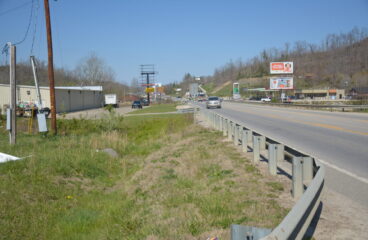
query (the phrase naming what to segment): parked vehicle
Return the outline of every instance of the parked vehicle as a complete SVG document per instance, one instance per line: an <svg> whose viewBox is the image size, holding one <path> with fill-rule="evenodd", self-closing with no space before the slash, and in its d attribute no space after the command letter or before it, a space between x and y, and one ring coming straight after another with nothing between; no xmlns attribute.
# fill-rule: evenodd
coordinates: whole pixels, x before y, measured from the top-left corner
<svg viewBox="0 0 368 240"><path fill-rule="evenodd" d="M266 98L261 98L261 101L264 102L271 102L271 98L269 97L264 97Z"/></svg>
<svg viewBox="0 0 368 240"><path fill-rule="evenodd" d="M214 97L209 97L206 104L207 109L212 108L221 108L221 101L219 97L213 96Z"/></svg>
<svg viewBox="0 0 368 240"><path fill-rule="evenodd" d="M254 101L259 101L263 98L257 96L253 96L249 98L249 100Z"/></svg>
<svg viewBox="0 0 368 240"><path fill-rule="evenodd" d="M149 103L147 99L142 99L141 102L143 106L149 106Z"/></svg>
<svg viewBox="0 0 368 240"><path fill-rule="evenodd" d="M133 108L138 108L142 109L142 105L140 101L134 101L132 104L132 108L135 109Z"/></svg>
<svg viewBox="0 0 368 240"><path fill-rule="evenodd" d="M117 95L115 94L105 94L105 105L104 103L105 107L107 105L111 105L116 108L118 107Z"/></svg>

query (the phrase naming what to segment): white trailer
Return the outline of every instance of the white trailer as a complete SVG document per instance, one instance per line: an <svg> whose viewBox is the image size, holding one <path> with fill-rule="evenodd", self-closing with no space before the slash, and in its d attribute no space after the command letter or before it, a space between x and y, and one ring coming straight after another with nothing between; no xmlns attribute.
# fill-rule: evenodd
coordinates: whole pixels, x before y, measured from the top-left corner
<svg viewBox="0 0 368 240"><path fill-rule="evenodd" d="M115 107L115 108L118 107L117 96L116 94L105 94L105 105L104 103L105 107L107 105L111 105Z"/></svg>

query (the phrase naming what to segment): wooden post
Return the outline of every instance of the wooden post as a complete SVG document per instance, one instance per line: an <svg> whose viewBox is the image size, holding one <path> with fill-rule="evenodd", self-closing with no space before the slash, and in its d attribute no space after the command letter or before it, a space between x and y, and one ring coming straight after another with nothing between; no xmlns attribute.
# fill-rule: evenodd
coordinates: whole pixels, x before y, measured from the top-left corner
<svg viewBox="0 0 368 240"><path fill-rule="evenodd" d="M47 36L48 54L48 71L49 85L50 91L51 113L51 127L55 135L57 134L56 113L55 92L54 74L53 61L53 52L52 41L51 22L50 17L49 2L48 0L44 0L45 13L46 23Z"/></svg>
<svg viewBox="0 0 368 240"><path fill-rule="evenodd" d="M17 128L16 123L16 110L17 106L16 97L16 46L10 44L10 83L11 99L10 103L11 113L11 129L9 135L10 133L10 144L15 144L16 142L16 132Z"/></svg>

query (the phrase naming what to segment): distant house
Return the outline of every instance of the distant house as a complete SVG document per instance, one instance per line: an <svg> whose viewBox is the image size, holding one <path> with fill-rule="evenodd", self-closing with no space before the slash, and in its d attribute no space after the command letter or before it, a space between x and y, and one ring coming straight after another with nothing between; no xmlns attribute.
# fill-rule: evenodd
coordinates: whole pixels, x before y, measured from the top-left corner
<svg viewBox="0 0 368 240"><path fill-rule="evenodd" d="M349 92L349 96L350 96L354 99L367 99L368 97L368 87L355 87L357 88L352 88Z"/></svg>

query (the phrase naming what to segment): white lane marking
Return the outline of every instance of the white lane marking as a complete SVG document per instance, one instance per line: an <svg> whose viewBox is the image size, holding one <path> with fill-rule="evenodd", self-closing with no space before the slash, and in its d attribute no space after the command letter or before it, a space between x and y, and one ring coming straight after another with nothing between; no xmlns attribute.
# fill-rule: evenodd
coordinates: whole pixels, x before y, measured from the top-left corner
<svg viewBox="0 0 368 240"><path fill-rule="evenodd" d="M335 170L351 177L366 184L368 184L368 179L359 176L353 173L339 167L326 161L312 155L303 151L298 150L299 148L292 146L288 145L290 144L285 144L279 141L279 142L292 148L306 155L308 155L314 158L318 161L327 166ZM262 133L258 131L258 133L262 134ZM264 133L263 135L265 135Z"/></svg>
<svg viewBox="0 0 368 240"><path fill-rule="evenodd" d="M366 184L368 184L368 179L359 176L353 173L339 167L337 167L337 166L327 162L327 161L316 158L317 160L318 161L329 167L333 169L349 176Z"/></svg>

